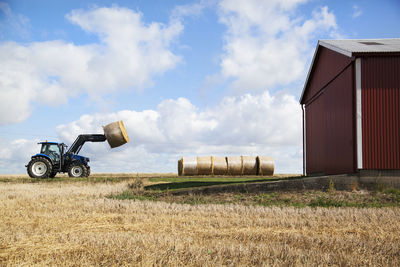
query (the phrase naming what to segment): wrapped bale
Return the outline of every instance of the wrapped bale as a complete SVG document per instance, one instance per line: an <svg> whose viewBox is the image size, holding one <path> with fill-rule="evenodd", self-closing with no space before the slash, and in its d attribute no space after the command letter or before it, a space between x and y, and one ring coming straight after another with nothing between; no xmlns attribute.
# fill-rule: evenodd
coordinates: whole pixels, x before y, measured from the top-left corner
<svg viewBox="0 0 400 267"><path fill-rule="evenodd" d="M243 168L243 175L257 175L258 173L258 161L257 157L251 156L242 156Z"/></svg>
<svg viewBox="0 0 400 267"><path fill-rule="evenodd" d="M120 121L114 122L109 124L105 126L103 126L104 133L109 144L111 148L119 147L120 146L130 141L125 127L122 120Z"/></svg>
<svg viewBox="0 0 400 267"><path fill-rule="evenodd" d="M216 175L227 175L228 173L228 166L226 157L215 156L214 158L213 156L213 174Z"/></svg>
<svg viewBox="0 0 400 267"><path fill-rule="evenodd" d="M258 173L259 175L268 176L272 176L274 173L274 160L272 157L264 156L258 156Z"/></svg>
<svg viewBox="0 0 400 267"><path fill-rule="evenodd" d="M213 157L211 156L203 156L201 157L197 157L197 174L200 175L212 175L213 173Z"/></svg>
<svg viewBox="0 0 400 267"><path fill-rule="evenodd" d="M178 162L178 174L181 176L185 176L196 175L198 174L197 167L197 158L195 157L182 157Z"/></svg>
<svg viewBox="0 0 400 267"><path fill-rule="evenodd" d="M243 160L242 156L229 156L228 158L227 156L228 174L231 175L242 175L243 173Z"/></svg>

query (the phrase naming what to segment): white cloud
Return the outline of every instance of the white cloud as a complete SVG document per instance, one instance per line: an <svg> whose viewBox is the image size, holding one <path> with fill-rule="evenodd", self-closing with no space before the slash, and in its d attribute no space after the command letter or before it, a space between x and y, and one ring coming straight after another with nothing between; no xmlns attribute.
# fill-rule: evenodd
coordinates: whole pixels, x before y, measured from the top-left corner
<svg viewBox="0 0 400 267"><path fill-rule="evenodd" d="M355 5L353 5L353 12L352 17L355 18L356 18L362 15L362 11L359 6Z"/></svg>
<svg viewBox="0 0 400 267"><path fill-rule="evenodd" d="M110 8L99 8L87 11L81 10L74 10L65 17L89 33L97 35L101 43L78 45L59 40L33 43L24 46L13 42L0 43L0 107L0 124L24 121L30 114L33 102L43 104L55 105L67 102L69 98L86 91L91 98L98 98L105 94L123 89L140 89L151 85L155 76L175 67L180 60L169 48L174 39L180 34L183 28L179 21L175 20L168 25L154 22L149 24L144 23L141 14L125 8L114 7Z"/></svg>
<svg viewBox="0 0 400 267"><path fill-rule="evenodd" d="M261 89L270 88L277 85L286 85L303 77L305 73L305 65L312 52L310 41L318 32L334 32L337 27L334 15L325 6L313 12L311 18L306 20L302 17L296 16L295 9L305 0L279 1L265 1L251 0L247 1L231 0L222 0L219 5L220 13L220 21L227 26L228 31L225 37L224 53L221 63L221 73L224 78L234 78L233 87L242 90Z"/></svg>
<svg viewBox="0 0 400 267"><path fill-rule="evenodd" d="M81 152L92 159L93 171L110 172L149 172L176 171L177 160L182 156L197 155L269 155L275 157L277 172L301 172L301 109L294 96L286 94L272 95L267 91L261 94L255 95L248 94L238 97L225 97L214 107L202 110L197 107L185 98L171 99L162 101L155 110L147 110L141 111L125 110L117 113L85 115L78 120L58 127L57 131L61 139L70 144L80 133L102 133L101 126L116 120L123 120L132 142L116 149L110 149L106 143L88 143Z"/></svg>
<svg viewBox="0 0 400 267"><path fill-rule="evenodd" d="M181 21L186 17L196 17L200 16L205 8L212 6L215 4L216 0L201 0L197 3L191 3L189 4L176 6L172 12L171 17L171 18L176 20Z"/></svg>

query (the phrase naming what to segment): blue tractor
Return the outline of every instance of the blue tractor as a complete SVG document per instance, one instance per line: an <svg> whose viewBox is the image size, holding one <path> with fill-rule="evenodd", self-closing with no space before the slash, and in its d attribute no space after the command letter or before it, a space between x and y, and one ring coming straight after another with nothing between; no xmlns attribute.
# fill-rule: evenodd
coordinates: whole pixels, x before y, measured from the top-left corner
<svg viewBox="0 0 400 267"><path fill-rule="evenodd" d="M90 174L89 158L78 155L79 152L85 142L103 142L107 140L105 135L101 134L81 134L77 138L68 150L66 145L64 143L46 142L41 142L41 149L39 153L31 157L30 162L26 165L28 174L32 178L51 178L55 177L57 173L65 173L67 172L70 177L88 177Z"/></svg>

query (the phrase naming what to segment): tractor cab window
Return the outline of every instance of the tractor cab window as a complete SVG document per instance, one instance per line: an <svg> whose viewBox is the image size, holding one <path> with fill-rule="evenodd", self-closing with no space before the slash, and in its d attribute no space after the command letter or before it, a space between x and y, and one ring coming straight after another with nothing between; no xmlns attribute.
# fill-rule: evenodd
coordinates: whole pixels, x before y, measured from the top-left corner
<svg viewBox="0 0 400 267"><path fill-rule="evenodd" d="M41 153L49 156L53 162L58 162L60 159L60 149L58 145L56 144L42 144Z"/></svg>

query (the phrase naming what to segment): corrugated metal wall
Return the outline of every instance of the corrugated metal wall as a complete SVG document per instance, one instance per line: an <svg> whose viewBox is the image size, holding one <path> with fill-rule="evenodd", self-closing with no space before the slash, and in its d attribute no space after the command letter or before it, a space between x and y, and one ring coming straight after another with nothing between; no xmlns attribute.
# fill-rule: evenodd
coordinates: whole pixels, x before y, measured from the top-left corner
<svg viewBox="0 0 400 267"><path fill-rule="evenodd" d="M322 173L329 174L350 173L355 171L356 165L355 161L354 130L354 116L353 118L354 104L353 65L351 59L333 51L320 47L320 54L315 64L313 72L308 85L307 92L304 99L305 108L306 134L306 170L307 174L311 174Z"/></svg>
<svg viewBox="0 0 400 267"><path fill-rule="evenodd" d="M380 169L384 170L393 169L400 169L400 56L388 56L386 57L366 57L362 58L361 66L362 104L363 165L363 169Z"/></svg>
<svg viewBox="0 0 400 267"><path fill-rule="evenodd" d="M312 73L309 79L309 82L307 86L303 100L303 103L308 103L313 96L317 94L319 90L320 90L342 70L351 62L351 58L345 56L334 51L328 49L324 47L320 46L318 53L314 62Z"/></svg>
<svg viewBox="0 0 400 267"><path fill-rule="evenodd" d="M317 173L333 174L350 173L355 171L354 153L354 133L353 106L353 97L352 66L350 66L327 86L322 94L314 101L310 105L306 105L306 170L308 174Z"/></svg>

